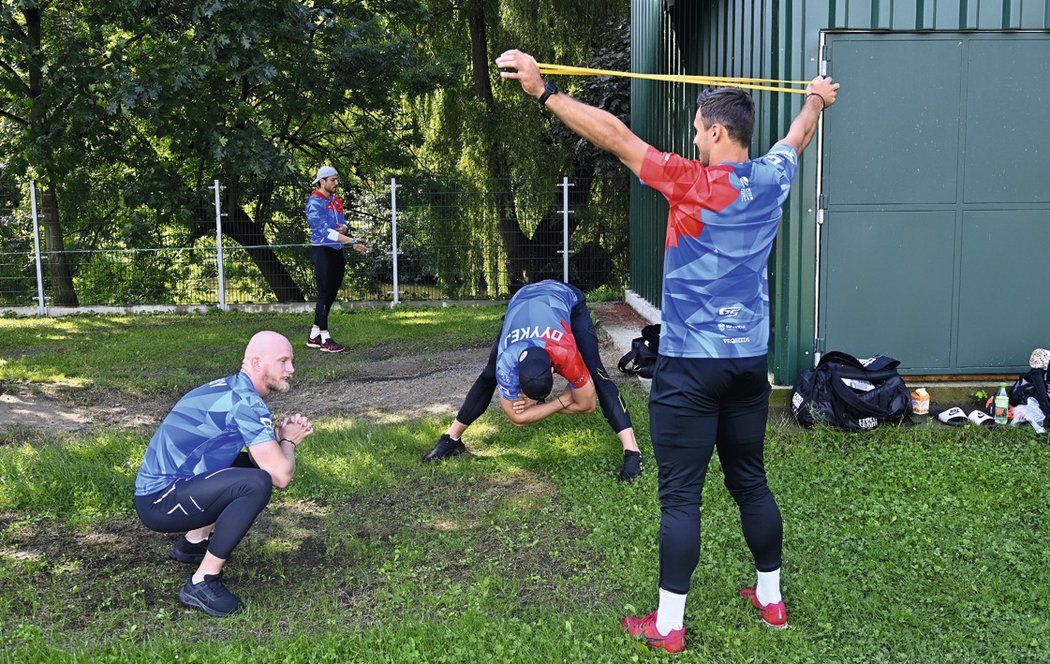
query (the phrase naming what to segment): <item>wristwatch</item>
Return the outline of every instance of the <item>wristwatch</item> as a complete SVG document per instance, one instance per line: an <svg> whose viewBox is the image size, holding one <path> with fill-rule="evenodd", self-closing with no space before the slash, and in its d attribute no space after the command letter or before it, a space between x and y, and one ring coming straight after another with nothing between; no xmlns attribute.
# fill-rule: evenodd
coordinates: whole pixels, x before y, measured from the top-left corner
<svg viewBox="0 0 1050 664"><path fill-rule="evenodd" d="M550 82L546 82L544 91L538 99L538 102L541 106L545 106L547 101L549 97L560 92L558 88L554 84Z"/></svg>

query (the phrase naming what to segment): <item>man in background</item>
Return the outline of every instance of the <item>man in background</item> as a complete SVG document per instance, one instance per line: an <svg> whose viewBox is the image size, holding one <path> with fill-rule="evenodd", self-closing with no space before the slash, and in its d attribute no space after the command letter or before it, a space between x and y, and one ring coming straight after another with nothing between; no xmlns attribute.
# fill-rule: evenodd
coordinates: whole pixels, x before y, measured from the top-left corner
<svg viewBox="0 0 1050 664"><path fill-rule="evenodd" d="M345 347L332 339L329 329L329 313L343 282L346 261L343 251L345 245L350 244L355 251L364 252L366 247L347 234L348 228L345 220L343 201L335 193L339 186L339 177L336 169L330 166L319 167L313 183L317 187L307 199L306 214L309 223L311 238L311 261L313 265L317 294L314 322L307 340L307 347L319 349L323 352L336 353L344 351Z"/></svg>

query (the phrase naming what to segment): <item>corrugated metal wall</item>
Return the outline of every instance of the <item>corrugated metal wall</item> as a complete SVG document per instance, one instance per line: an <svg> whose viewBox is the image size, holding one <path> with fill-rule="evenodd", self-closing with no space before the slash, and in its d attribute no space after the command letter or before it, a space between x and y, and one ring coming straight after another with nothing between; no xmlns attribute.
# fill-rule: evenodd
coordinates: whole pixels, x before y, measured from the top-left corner
<svg viewBox="0 0 1050 664"><path fill-rule="evenodd" d="M786 79L810 79L818 74L821 30L997 30L1050 28L1050 0L837 0L832 2L759 0L632 0L632 70L649 73L680 73ZM785 216L771 260L771 367L777 383L791 383L800 370L811 364L815 297L815 200L817 165L814 144L802 159L794 190L785 208ZM632 129L653 146L694 158L691 123L697 87L635 80L632 89ZM666 204L660 195L635 183L632 189L632 287L652 303L659 306ZM761 154L783 136L801 105L801 96L756 91L757 113L752 155Z"/></svg>

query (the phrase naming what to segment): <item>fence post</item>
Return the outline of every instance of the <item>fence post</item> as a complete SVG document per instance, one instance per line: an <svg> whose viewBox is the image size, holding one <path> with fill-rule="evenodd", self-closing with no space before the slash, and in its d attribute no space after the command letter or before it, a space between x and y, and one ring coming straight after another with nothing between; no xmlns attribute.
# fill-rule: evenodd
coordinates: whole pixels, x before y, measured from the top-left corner
<svg viewBox="0 0 1050 664"><path fill-rule="evenodd" d="M217 253L218 285L218 292L219 308L223 311L228 311L228 307L226 303L224 277L224 255L222 234L220 184L219 180L215 178L214 182Z"/></svg>
<svg viewBox="0 0 1050 664"><path fill-rule="evenodd" d="M569 246L569 187L574 185L569 183L569 178L564 175L561 187L563 188L563 208L562 212L563 220L563 248L558 252L563 254L563 281L569 284L569 257L570 253Z"/></svg>
<svg viewBox="0 0 1050 664"><path fill-rule="evenodd" d="M46 314L43 285L39 232L38 211L37 207L35 181L30 179L31 208L33 224L34 247L36 274L38 307L38 315L42 316Z"/></svg>
<svg viewBox="0 0 1050 664"><path fill-rule="evenodd" d="M398 246L397 227L397 213L396 190L399 185L396 184L396 178L392 177L390 185L391 195L392 253L393 289L393 294L392 307L399 304Z"/></svg>

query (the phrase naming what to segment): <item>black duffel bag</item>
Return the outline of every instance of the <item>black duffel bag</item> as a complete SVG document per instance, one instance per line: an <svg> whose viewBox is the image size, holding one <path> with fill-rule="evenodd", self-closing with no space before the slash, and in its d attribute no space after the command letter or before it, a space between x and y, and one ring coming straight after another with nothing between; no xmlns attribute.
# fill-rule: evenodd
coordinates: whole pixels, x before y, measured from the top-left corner
<svg viewBox="0 0 1050 664"><path fill-rule="evenodd" d="M897 425L910 416L910 397L907 387L896 369L900 362L887 356L878 355L861 361L845 352L833 351L823 355L816 366L803 372L795 383L791 403L792 412L800 425L811 428L820 423L853 431L871 430L885 424Z"/></svg>
<svg viewBox="0 0 1050 664"><path fill-rule="evenodd" d="M641 336L633 339L631 349L618 362L618 370L629 375L637 375L651 380L659 350L659 340L661 328L660 324L651 324L643 327L641 331Z"/></svg>

